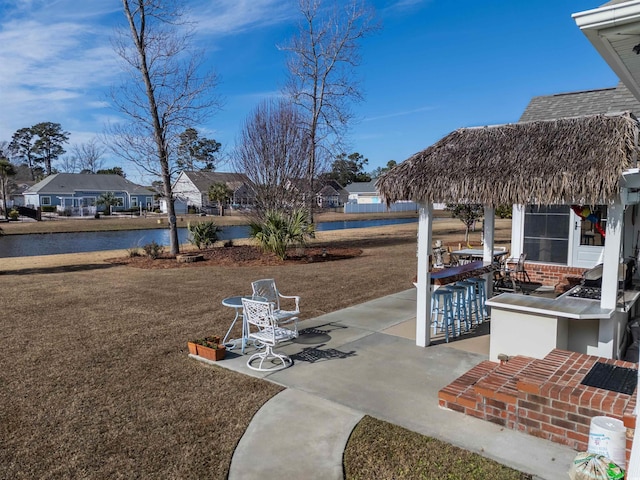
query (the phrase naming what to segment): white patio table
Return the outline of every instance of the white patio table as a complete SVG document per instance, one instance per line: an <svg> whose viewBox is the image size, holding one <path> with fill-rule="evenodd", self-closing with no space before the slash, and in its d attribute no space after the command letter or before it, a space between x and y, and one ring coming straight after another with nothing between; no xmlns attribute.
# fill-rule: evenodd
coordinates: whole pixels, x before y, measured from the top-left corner
<svg viewBox="0 0 640 480"><path fill-rule="evenodd" d="M227 332L223 340L223 343L229 351L237 347L236 343L241 340L241 350L243 354L245 349L248 338L247 325L241 312L243 307L242 300L244 298L262 301L266 301L266 298L247 295L249 296L235 296L224 298L221 305L235 309L235 315ZM239 339L228 340L230 333L237 321L242 316L242 337Z"/></svg>

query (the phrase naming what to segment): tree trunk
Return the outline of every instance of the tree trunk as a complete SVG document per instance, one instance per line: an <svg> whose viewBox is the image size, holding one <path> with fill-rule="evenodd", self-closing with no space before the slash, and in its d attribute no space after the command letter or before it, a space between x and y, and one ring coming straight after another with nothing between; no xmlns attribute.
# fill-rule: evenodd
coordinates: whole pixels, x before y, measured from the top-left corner
<svg viewBox="0 0 640 480"><path fill-rule="evenodd" d="M176 217L175 212L175 202L173 196L168 165L163 163L162 167L163 173L164 192L167 203L167 216L169 228L170 248L170 254L179 254L179 242Z"/></svg>

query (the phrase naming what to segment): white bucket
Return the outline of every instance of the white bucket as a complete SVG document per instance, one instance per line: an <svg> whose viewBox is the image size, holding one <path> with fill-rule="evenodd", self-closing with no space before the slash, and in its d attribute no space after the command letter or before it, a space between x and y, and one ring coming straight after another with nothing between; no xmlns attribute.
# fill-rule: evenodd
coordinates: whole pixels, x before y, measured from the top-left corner
<svg viewBox="0 0 640 480"><path fill-rule="evenodd" d="M626 470L626 428L621 420L604 416L596 416L591 419L588 446L588 452L605 456L622 468Z"/></svg>

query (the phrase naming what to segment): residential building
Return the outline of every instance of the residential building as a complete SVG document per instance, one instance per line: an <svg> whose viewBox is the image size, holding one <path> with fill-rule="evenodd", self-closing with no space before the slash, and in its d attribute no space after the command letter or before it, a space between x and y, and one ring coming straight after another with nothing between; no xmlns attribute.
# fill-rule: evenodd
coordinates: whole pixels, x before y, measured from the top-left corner
<svg viewBox="0 0 640 480"><path fill-rule="evenodd" d="M254 195L248 179L244 174L224 172L207 172L183 171L178 176L173 186L173 190L175 197L190 207L194 207L198 210L215 211L216 203L209 200L209 188L216 183L225 183L232 193L229 203L233 206L243 206L252 205L254 200Z"/></svg>
<svg viewBox="0 0 640 480"><path fill-rule="evenodd" d="M24 191L24 205L32 208L45 207L56 207L57 212L63 212L70 215L91 215L105 208L96 204L99 197L107 193L112 193L117 201L111 208L113 212L131 209L151 209L154 203L154 192L147 188L136 184L119 175L111 174L89 174L57 173L49 176Z"/></svg>

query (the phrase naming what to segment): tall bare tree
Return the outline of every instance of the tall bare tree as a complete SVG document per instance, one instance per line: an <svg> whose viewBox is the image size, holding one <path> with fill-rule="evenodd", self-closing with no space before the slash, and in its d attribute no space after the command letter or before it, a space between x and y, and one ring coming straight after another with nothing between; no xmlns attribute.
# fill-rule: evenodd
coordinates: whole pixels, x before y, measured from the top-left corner
<svg viewBox="0 0 640 480"><path fill-rule="evenodd" d="M284 91L294 103L307 113L304 124L312 146L309 153L306 176L310 192L322 159L336 155L335 147L341 143L349 123L353 117L349 104L362 100L358 81L355 77L355 69L360 64L359 44L362 39L379 28L375 21L373 10L361 0L339 1L299 0L299 8L302 18L298 31L288 44L280 47L289 54L287 62L288 78ZM322 3L330 3L329 7L324 8Z"/></svg>
<svg viewBox="0 0 640 480"><path fill-rule="evenodd" d="M85 143L73 145L71 149L73 157L75 157L77 164L77 168L84 172L97 173L97 171L103 168L104 162L102 158L105 152L105 147L100 144L97 138L93 138Z"/></svg>
<svg viewBox="0 0 640 480"><path fill-rule="evenodd" d="M217 78L214 73L202 73L202 55L191 48L192 26L183 20L183 12L179 10L180 1L172 0L122 0L123 9L127 22L127 31L122 30L114 40L114 48L132 74L131 79L112 95L115 106L129 121L109 128L109 145L114 154L133 162L143 170L162 179L164 196L167 201L171 253L179 253L179 245L172 187L172 176L175 172L175 153L180 133L187 128L200 123L219 106L219 100L211 94Z"/></svg>
<svg viewBox="0 0 640 480"><path fill-rule="evenodd" d="M263 102L251 113L245 122L233 157L234 169L247 175L256 196L257 215L262 216L267 210L280 210L303 204L303 193L296 182L304 177L306 170L305 159L309 158L310 139L302 127L304 123L302 113L290 103L280 100Z"/></svg>

